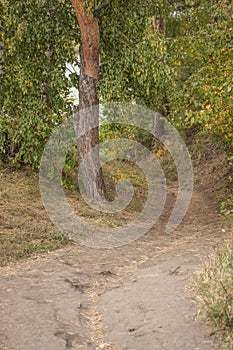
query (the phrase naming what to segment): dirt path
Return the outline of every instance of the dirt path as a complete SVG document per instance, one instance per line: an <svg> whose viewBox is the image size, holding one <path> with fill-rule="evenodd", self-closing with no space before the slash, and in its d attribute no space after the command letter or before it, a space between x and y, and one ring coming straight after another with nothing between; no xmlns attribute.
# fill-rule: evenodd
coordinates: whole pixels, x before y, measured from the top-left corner
<svg viewBox="0 0 233 350"><path fill-rule="evenodd" d="M129 245L111 250L96 250L75 244L70 247L39 258L1 269L0 281L2 286L1 291L0 349L36 350L89 349L116 349L149 350L153 349L178 350L203 350L220 349L216 337L210 335L210 330L194 321L196 306L192 303L185 286L194 270L198 268L201 259L214 243L222 242L224 238L230 239L230 229L224 223L212 204L196 188L190 208L183 222L174 234L169 236L164 233L164 226L174 201L174 196L171 189L163 216L154 228L145 236Z"/></svg>

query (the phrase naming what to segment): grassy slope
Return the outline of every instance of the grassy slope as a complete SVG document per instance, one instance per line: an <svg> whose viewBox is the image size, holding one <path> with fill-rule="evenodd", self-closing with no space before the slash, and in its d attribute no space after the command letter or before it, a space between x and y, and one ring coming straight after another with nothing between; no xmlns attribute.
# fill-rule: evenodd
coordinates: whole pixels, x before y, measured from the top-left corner
<svg viewBox="0 0 233 350"><path fill-rule="evenodd" d="M26 258L32 255L58 248L68 243L68 239L60 235L47 216L41 201L38 185L38 176L28 171L13 171L9 168L3 167L0 170L0 258L0 264L5 265L10 262L13 262L19 259Z"/></svg>
<svg viewBox="0 0 233 350"><path fill-rule="evenodd" d="M51 222L47 215L40 198L38 182L38 174L34 174L29 170L19 171L0 164L0 265L5 265L9 263L58 248L71 243L67 237L61 235ZM147 193L147 186L142 172L135 166L126 162L115 163L107 165L104 171L106 179L107 188L111 198L114 198L114 185L119 181L127 178L132 181L135 191L135 196L129 206L124 210L115 215L113 214L102 214L92 209L86 204L77 191L66 191L68 200L71 205L78 214L83 217L93 225L113 227L130 221L135 218L142 209ZM227 164L226 157L223 152L205 137L192 138L190 137L185 141L188 143L195 167L196 181L202 183L204 191L219 205L232 191L232 185L229 181L232 168ZM166 178L172 181L176 180L176 174L174 165L166 151L157 148L156 155L165 170ZM77 200L79 204L77 208Z"/></svg>

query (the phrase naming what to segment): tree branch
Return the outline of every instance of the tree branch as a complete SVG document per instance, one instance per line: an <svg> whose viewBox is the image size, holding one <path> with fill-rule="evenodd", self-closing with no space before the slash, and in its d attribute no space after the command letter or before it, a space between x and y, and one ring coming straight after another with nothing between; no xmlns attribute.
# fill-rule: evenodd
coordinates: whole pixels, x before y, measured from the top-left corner
<svg viewBox="0 0 233 350"><path fill-rule="evenodd" d="M110 4L109 2L105 2L101 4L94 10L93 15L95 18L99 18L100 12L105 8L109 6Z"/></svg>

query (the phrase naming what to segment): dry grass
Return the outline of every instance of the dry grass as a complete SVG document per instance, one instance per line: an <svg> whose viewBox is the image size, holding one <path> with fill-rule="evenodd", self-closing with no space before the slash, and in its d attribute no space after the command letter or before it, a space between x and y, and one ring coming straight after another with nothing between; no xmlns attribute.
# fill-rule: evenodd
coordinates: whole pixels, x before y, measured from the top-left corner
<svg viewBox="0 0 233 350"><path fill-rule="evenodd" d="M147 197L147 183L143 173L136 165L129 162L115 161L107 164L103 169L105 181L108 197L110 200L114 200L116 193L116 184L127 179L131 182L134 190L134 195L129 205L124 209L116 213L105 213L94 209L87 204L78 191L72 191L66 190L67 199L77 215L81 217L94 226L103 227L114 227L121 226L135 219L142 210Z"/></svg>
<svg viewBox="0 0 233 350"><path fill-rule="evenodd" d="M43 252L47 252L54 249L59 248L69 243L68 239L60 234L50 221L47 215L40 198L38 183L38 175L32 173L28 170L20 171L14 171L11 169L2 167L0 170L0 265L5 265L10 262L25 258Z"/></svg>
<svg viewBox="0 0 233 350"><path fill-rule="evenodd" d="M0 265L6 265L10 262L14 262L18 260L23 259L59 248L70 243L67 237L60 234L47 215L41 200L38 182L38 174L33 173L28 169L24 169L23 171L1 166L0 171ZM128 163L121 163L120 166L116 162L108 165L104 170L109 197L113 199L115 195L115 184L119 181L127 178L132 182L135 192L134 198L124 211L114 214L108 214L102 213L91 208L83 199L77 190L65 190L68 201L78 215L94 226L104 226L113 227L122 225L135 219L143 207L147 193L147 185L143 173L138 167Z"/></svg>
<svg viewBox="0 0 233 350"><path fill-rule="evenodd" d="M195 299L202 304L199 313L199 318L203 319L213 327L213 333L219 333L221 334L227 349L232 350L233 348L233 247L229 244L221 248L216 247L208 257L208 259L196 277L193 284L193 289L195 293Z"/></svg>

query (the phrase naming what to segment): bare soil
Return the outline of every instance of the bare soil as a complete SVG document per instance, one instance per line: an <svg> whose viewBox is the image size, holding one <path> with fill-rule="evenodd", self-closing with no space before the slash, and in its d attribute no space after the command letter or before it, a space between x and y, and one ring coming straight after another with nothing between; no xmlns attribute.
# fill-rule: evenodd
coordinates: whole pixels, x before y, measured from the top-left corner
<svg viewBox="0 0 233 350"><path fill-rule="evenodd" d="M175 350L206 350L221 349L218 335L212 333L211 329L196 321L197 305L192 301L189 287L190 279L214 244L220 244L233 239L232 222L219 214L217 199L220 192L216 191L218 187L215 177L210 176L216 163L216 157L210 158L207 169L196 168L196 184L190 207L183 221L176 231L170 235L165 234L165 224L174 203L176 188L171 185L168 192L166 206L162 216L153 229L140 239L126 246L113 249L93 249L74 243L56 251L3 267L0 274L1 292L0 350L37 350L90 349L150 350L154 349Z"/></svg>

